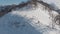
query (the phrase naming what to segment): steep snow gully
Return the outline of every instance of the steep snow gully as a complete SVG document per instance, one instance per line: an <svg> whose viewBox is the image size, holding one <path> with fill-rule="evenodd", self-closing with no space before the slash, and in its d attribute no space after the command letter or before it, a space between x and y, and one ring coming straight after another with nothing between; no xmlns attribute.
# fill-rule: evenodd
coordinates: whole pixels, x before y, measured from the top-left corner
<svg viewBox="0 0 60 34"><path fill-rule="evenodd" d="M55 28L55 29L51 27L52 23L52 19L51 21L50 16L48 10L44 10L41 4L40 5L38 2L37 7L34 8L32 5L28 5L25 7L21 9L15 10L11 10L13 11L7 14L2 17L0 17L0 34L60 34L60 30L57 25ZM58 15L58 13L54 11L51 12L55 15L53 16ZM32 8L29 8L30 7Z"/></svg>

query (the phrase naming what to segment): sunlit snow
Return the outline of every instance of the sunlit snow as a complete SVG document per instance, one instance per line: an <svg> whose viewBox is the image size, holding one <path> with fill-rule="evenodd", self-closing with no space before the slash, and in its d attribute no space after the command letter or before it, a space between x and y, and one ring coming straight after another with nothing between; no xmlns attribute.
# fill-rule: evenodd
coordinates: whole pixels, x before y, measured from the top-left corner
<svg viewBox="0 0 60 34"><path fill-rule="evenodd" d="M0 34L59 34L60 33L60 29L59 31L57 27L57 29L53 29L50 27L52 24L52 20L50 18L50 14L49 16L48 10L44 10L41 4L38 3L38 7L34 7L36 8L30 6L31 8L30 7L29 9L29 5L21 9L17 10L11 10L13 11L7 14L2 17L0 17ZM52 13L54 16L58 14L57 12L53 11L52 12Z"/></svg>

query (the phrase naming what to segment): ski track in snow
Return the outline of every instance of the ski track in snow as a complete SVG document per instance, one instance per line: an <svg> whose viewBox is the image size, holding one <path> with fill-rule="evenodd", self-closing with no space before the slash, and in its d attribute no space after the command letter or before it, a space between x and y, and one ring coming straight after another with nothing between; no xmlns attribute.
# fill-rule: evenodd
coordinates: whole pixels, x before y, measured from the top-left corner
<svg viewBox="0 0 60 34"><path fill-rule="evenodd" d="M51 22L51 19L49 19L50 15L49 16L48 11L43 10L43 9L39 4L38 6L35 10L34 8L28 10L28 9L19 10L13 11L7 14L0 18L0 34L59 34L60 32L59 30L52 29L46 26L50 26ZM53 12L56 14L54 11ZM29 7L28 6L28 8L29 8Z"/></svg>

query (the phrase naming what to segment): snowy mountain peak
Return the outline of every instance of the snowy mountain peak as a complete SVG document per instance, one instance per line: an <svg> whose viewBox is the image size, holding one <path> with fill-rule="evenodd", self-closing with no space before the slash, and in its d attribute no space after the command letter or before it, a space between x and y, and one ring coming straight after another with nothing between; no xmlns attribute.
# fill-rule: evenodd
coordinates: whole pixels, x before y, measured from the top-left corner
<svg viewBox="0 0 60 34"><path fill-rule="evenodd" d="M42 1L37 1L37 5L34 4L34 2L32 3L30 1L28 2L17 5L13 5L9 7L9 10L8 11L10 11L10 12L7 13L5 12L4 13L2 12L4 15L3 17L0 17L0 32L1 34L59 34L60 33L60 29L58 25L55 25L54 21L53 20L56 17L56 15L59 15L59 13L55 11L55 9L54 8L52 8L52 6L49 4ZM6 13L5 15L4 13ZM10 9L10 8L12 8ZM13 10L12 10L13 9ZM14 9L15 9L15 10ZM11 10L11 11L10 11ZM57 28L56 28L57 27Z"/></svg>

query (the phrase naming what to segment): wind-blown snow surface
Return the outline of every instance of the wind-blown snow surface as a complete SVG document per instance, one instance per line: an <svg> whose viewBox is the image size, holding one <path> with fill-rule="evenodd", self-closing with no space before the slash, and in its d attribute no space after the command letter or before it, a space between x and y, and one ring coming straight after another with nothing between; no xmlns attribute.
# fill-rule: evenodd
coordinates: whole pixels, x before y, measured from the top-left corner
<svg viewBox="0 0 60 34"><path fill-rule="evenodd" d="M50 15L49 15L47 10L43 10L42 6L39 4L37 5L39 6L35 8L31 6L29 4L28 6L21 9L17 10L14 11L14 10L11 12L7 14L2 17L0 17L0 34L59 34L60 32L60 30L56 29L52 29L52 28L48 26L51 26L52 20L50 19ZM53 13L58 14L56 12ZM30 6L31 8L28 7Z"/></svg>

